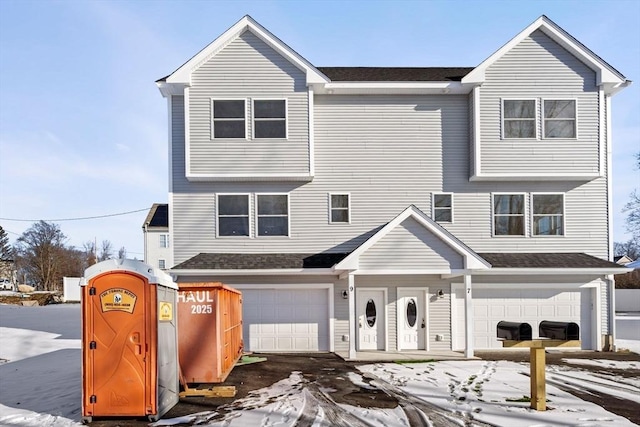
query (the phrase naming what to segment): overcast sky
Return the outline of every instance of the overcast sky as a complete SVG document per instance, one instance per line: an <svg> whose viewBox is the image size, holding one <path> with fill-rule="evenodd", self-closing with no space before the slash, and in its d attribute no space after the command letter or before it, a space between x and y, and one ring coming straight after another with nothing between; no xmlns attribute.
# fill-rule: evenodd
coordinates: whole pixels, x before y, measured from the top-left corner
<svg viewBox="0 0 640 427"><path fill-rule="evenodd" d="M85 241L110 239L115 249L125 246L130 257L143 258L142 224L147 211L99 219L66 222L61 219L99 216L147 209L155 202L167 202L167 105L154 84L155 80L168 75L245 15L250 15L315 66L476 66L543 13L635 83L613 97L613 185L614 241L626 241L623 208L634 188L640 187L640 171L636 168L634 154L640 151L640 1L352 1L64 1L0 1L0 219L12 242L37 219L57 222L73 246L81 247Z"/></svg>

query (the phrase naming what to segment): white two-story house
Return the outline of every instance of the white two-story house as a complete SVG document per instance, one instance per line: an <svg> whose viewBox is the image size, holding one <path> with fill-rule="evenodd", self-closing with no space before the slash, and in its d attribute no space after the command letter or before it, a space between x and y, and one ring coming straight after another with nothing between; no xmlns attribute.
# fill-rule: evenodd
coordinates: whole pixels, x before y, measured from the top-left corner
<svg viewBox="0 0 640 427"><path fill-rule="evenodd" d="M475 68L424 68L316 67L247 15L175 71L156 83L168 103L170 157L169 222L174 264L170 270L178 282L221 281L243 291L244 345L250 351L331 351L352 359L361 351L460 350L470 357L475 349L499 348L495 327L500 320L529 322L537 338L538 324L544 319L579 323L582 348L599 349L609 345L613 329L613 274L625 270L612 262L611 193L611 97L630 83L622 74L543 15Z"/></svg>
<svg viewBox="0 0 640 427"><path fill-rule="evenodd" d="M170 243L168 205L163 203L154 203L150 209L146 217L142 226L144 243L144 259L145 263L164 270L169 269L173 264L173 256Z"/></svg>

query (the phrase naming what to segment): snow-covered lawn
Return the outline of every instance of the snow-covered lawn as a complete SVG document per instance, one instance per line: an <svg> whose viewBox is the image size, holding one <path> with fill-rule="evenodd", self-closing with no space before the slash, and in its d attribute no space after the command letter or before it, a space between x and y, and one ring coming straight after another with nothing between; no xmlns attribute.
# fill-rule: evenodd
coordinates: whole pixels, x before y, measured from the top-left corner
<svg viewBox="0 0 640 427"><path fill-rule="evenodd" d="M575 368L550 366L547 371L547 385L548 411L539 412L529 409L529 403L521 401L529 390L528 364L475 360L403 364L385 363L360 366L357 371L336 380L348 381L365 388L376 387L397 398L401 404L394 409L366 408L334 403L330 391L310 382L299 372L294 372L287 378L235 401L223 419L216 418L216 412L204 412L176 419L160 420L157 426L189 422L213 426L332 426L338 423L351 426L392 426L425 425L531 427L564 426L634 426L629 421L559 389L555 384L587 391L605 392L633 402L640 408L640 379L633 379L599 375ZM81 401L80 316L78 305L23 307L0 305L0 359L7 359L0 362L0 426L79 426ZM569 353L565 362L580 364L590 363L605 367L639 369L638 363L603 360L572 360ZM639 343L630 341L624 347L640 351Z"/></svg>

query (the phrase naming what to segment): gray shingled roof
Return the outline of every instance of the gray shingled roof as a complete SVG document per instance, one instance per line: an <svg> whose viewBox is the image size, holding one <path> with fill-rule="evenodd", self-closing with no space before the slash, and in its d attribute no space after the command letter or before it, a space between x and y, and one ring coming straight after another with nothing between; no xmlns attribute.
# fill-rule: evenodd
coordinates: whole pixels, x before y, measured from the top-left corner
<svg viewBox="0 0 640 427"><path fill-rule="evenodd" d="M172 268L174 270L186 269L191 270L227 270L244 269L249 270L274 269L330 268L346 257L350 253L320 253L316 254L286 253L257 254L217 253L201 253ZM582 253L480 253L479 255L492 265L492 268L567 268L578 269L601 268L625 268L623 266Z"/></svg>
<svg viewBox="0 0 640 427"><path fill-rule="evenodd" d="M394 82L409 81L426 81L430 82L459 81L474 68L472 67L318 67L319 70L333 81L369 82L378 81Z"/></svg>
<svg viewBox="0 0 640 427"><path fill-rule="evenodd" d="M479 253L479 255L491 264L493 268L566 268L577 269L600 268L624 268L624 266L582 253Z"/></svg>
<svg viewBox="0 0 640 427"><path fill-rule="evenodd" d="M201 253L193 257L174 267L173 269L246 269L291 269L314 268L330 268L337 263L346 257L349 253L322 253L314 254L288 253L254 254L212 253Z"/></svg>

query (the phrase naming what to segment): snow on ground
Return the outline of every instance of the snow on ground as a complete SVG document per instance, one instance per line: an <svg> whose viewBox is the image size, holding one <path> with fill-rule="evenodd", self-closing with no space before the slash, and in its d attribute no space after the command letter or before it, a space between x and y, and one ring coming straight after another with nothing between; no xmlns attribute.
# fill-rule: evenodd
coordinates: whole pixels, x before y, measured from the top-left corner
<svg viewBox="0 0 640 427"><path fill-rule="evenodd" d="M159 421L154 425L161 426L192 422L200 425L233 427L258 425L293 426L300 419L315 427L331 426L337 418L352 426L409 426L408 417L422 414L432 420L442 417L458 425L488 425L518 427L578 426L582 427L633 426L629 421L559 389L555 384L587 391L605 392L640 404L639 380L592 373L568 366L549 366L547 372L548 411L540 412L529 409L529 403L517 401L529 395L528 363L484 361L449 361L445 362L401 364L386 363L365 365L341 379L365 388L378 387L400 396L406 396L409 404L392 409L363 408L333 403L330 390L321 389L296 372L269 387L257 390L227 406L225 418L219 419L217 412L203 412L180 418ZM0 306L0 359L7 359L0 366L0 426L23 427L27 426L66 427L79 426L81 403L80 305L63 305L39 307ZM588 363L598 366L624 369L638 367L636 363L566 358L565 362L578 365ZM640 343L631 342L629 346L617 342L623 348L640 348Z"/></svg>

